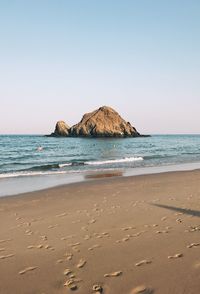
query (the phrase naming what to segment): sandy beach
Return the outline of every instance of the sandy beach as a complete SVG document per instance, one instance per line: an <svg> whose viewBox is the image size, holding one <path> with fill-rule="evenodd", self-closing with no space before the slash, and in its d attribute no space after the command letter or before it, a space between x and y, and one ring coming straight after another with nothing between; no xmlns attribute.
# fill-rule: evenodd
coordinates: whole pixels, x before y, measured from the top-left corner
<svg viewBox="0 0 200 294"><path fill-rule="evenodd" d="M21 195L0 198L0 294L40 294L69 293L73 292L87 294L91 293L120 294L148 293L165 294L196 294L200 292L200 171L175 172L131 177L100 178L86 182L67 185Z"/></svg>

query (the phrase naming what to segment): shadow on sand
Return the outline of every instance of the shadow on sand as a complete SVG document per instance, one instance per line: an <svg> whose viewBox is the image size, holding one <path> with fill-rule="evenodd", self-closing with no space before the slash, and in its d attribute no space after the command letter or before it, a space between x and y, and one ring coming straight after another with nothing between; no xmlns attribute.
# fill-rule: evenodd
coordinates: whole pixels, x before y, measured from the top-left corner
<svg viewBox="0 0 200 294"><path fill-rule="evenodd" d="M163 208L174 211L183 213L184 214L191 215L196 217L200 217L200 211L196 210L186 209L172 206L160 204L150 204L161 208Z"/></svg>

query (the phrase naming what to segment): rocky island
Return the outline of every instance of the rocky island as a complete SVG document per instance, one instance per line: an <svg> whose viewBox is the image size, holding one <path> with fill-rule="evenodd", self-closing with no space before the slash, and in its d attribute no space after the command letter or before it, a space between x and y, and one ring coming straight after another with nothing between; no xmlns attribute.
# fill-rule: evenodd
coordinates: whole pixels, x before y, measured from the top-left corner
<svg viewBox="0 0 200 294"><path fill-rule="evenodd" d="M110 107L106 106L99 107L100 108L89 113L84 114L80 122L70 128L64 121L58 121L56 124L55 131L49 136L56 137L95 137L93 138L100 137L117 137L121 138L130 137L139 137L144 136L139 133L136 128L131 125L130 122L125 121L115 110Z"/></svg>

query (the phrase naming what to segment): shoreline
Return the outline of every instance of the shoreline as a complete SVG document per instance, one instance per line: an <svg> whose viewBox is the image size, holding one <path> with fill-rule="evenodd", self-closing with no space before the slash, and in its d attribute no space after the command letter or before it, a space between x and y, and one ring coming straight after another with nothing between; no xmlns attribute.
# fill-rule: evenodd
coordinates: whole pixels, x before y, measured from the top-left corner
<svg viewBox="0 0 200 294"><path fill-rule="evenodd" d="M199 252L200 248L199 230L200 204L200 170L190 171L173 172L129 177L109 178L65 185L48 189L7 197L0 198L0 251L0 272L1 276L0 293L12 294L14 288L17 293L25 294L40 293L72 293L69 287L63 285L72 278L72 285L77 287L76 293L86 294L93 293L92 287L97 284L101 286L104 294L134 294L138 286L144 288L143 293L168 294L178 294L182 293L195 294L200 292L199 278L200 270ZM68 269L68 274L63 274Z"/></svg>
<svg viewBox="0 0 200 294"><path fill-rule="evenodd" d="M96 171L75 173L52 175L29 176L2 178L0 180L1 188L0 195L0 199L3 197L10 197L16 195L46 190L56 187L85 182L115 177L119 178L123 178L139 176L157 174L176 172L193 171L200 169L200 162L193 162L191 163L186 163L173 165L169 165L149 167L143 167L128 169L106 169L102 171Z"/></svg>
<svg viewBox="0 0 200 294"><path fill-rule="evenodd" d="M128 183L135 180L141 180L150 179L156 177L160 178L164 178L167 176L173 177L174 176L178 176L194 174L199 173L200 175L200 169L193 169L191 170L181 170L167 171L151 173L144 174L140 174L125 176L113 176L109 177L109 176L98 177L96 178L83 181L72 182L70 183L66 183L50 187L45 188L38 190L34 190L22 193L20 193L9 195L1 196L0 199L0 203L1 205L1 201L7 201L9 198L11 202L13 198L14 199L18 199L26 197L30 198L33 197L40 197L40 194L44 194L48 195L50 191L50 193L56 192L61 189L62 190L68 189L82 188L85 186L87 187L99 185L113 184L117 183L126 184L126 180Z"/></svg>

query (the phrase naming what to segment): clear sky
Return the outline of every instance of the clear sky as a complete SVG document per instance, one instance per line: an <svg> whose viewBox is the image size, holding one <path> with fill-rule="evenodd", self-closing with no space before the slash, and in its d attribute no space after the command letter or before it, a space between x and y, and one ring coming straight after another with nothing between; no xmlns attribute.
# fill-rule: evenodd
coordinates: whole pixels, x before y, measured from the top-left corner
<svg viewBox="0 0 200 294"><path fill-rule="evenodd" d="M83 114L103 105L113 106L126 120L131 122L141 133L200 133L200 0L194 0L62 0L26 0L22 1L6 0L0 0L0 133L52 133L57 120L64 120L70 125L77 123Z"/></svg>

